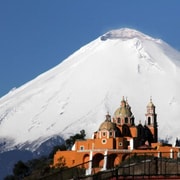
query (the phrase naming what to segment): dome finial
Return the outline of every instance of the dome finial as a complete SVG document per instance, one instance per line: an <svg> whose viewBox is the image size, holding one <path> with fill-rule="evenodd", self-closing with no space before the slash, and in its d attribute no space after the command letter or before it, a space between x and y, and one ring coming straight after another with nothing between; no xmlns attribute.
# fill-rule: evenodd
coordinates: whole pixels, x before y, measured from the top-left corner
<svg viewBox="0 0 180 180"><path fill-rule="evenodd" d="M150 101L152 104L152 96L150 96Z"/></svg>
<svg viewBox="0 0 180 180"><path fill-rule="evenodd" d="M147 106L148 107L155 107L152 101L152 96L150 96L150 101Z"/></svg>
<svg viewBox="0 0 180 180"><path fill-rule="evenodd" d="M131 109L131 108L129 104L128 103L128 98L126 96L126 106L130 111Z"/></svg>
<svg viewBox="0 0 180 180"><path fill-rule="evenodd" d="M126 105L126 100L125 102L124 97L123 95L121 103L121 107L125 107Z"/></svg>
<svg viewBox="0 0 180 180"><path fill-rule="evenodd" d="M109 112L107 112L106 119L105 121L111 121L111 115L110 117Z"/></svg>

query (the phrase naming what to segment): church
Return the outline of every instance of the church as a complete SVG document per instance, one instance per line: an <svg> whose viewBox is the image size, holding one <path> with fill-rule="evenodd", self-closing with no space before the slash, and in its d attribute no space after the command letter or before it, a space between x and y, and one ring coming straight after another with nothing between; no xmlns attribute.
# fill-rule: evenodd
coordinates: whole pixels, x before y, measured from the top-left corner
<svg viewBox="0 0 180 180"><path fill-rule="evenodd" d="M100 125L97 131L93 133L92 139L81 140L77 140L71 150L67 151L57 151L54 156L53 166L57 168L59 160L62 156L65 160L66 166L70 167L85 163L82 167L86 168L86 174L92 174L92 168L96 172L109 169L114 167L118 165L128 157L130 153L147 153L151 154L152 153L156 156L163 156L163 151L164 152L170 152L164 154L164 156L171 158L175 158L179 157L179 147L165 146L158 142L158 130L156 109L153 103L151 98L146 108L145 117L145 122L143 126L140 121L138 125L135 124L135 119L127 100L123 97L121 101L120 105L114 113L113 118L107 113L105 120Z"/></svg>

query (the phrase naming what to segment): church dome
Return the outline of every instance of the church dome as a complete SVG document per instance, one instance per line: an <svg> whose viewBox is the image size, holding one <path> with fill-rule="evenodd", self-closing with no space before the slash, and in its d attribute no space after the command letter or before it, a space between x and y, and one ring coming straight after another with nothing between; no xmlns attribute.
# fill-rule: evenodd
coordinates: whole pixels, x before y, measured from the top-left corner
<svg viewBox="0 0 180 180"><path fill-rule="evenodd" d="M116 128L115 124L113 122L107 121L105 121L100 125L99 130L99 131L103 130L112 131L110 130L115 130Z"/></svg>
<svg viewBox="0 0 180 180"><path fill-rule="evenodd" d="M104 130L110 131L111 130L115 130L116 128L115 124L112 122L111 121L111 117L108 113L108 115L106 115L106 120L100 125L99 130L99 131Z"/></svg>
<svg viewBox="0 0 180 180"><path fill-rule="evenodd" d="M127 102L127 101L124 100L124 96L121 102L121 106L115 111L114 116L117 117L131 117L132 115L131 108Z"/></svg>
<svg viewBox="0 0 180 180"><path fill-rule="evenodd" d="M155 107L155 106L152 101L152 98L151 98L149 103L148 103L147 107Z"/></svg>
<svg viewBox="0 0 180 180"><path fill-rule="evenodd" d="M117 117L131 117L132 116L132 112L127 108L125 107L121 107L117 109L114 114L116 118Z"/></svg>

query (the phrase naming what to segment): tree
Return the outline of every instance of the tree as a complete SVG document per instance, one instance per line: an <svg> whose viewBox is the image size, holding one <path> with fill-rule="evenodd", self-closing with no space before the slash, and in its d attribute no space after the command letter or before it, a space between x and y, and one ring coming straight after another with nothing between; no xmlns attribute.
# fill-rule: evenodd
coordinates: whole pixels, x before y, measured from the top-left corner
<svg viewBox="0 0 180 180"><path fill-rule="evenodd" d="M29 168L26 164L21 161L18 161L14 166L13 171L14 175L18 177L22 177L26 176L29 172Z"/></svg>
<svg viewBox="0 0 180 180"><path fill-rule="evenodd" d="M85 139L86 133L85 135L85 130L84 129L80 131L80 132L82 139Z"/></svg>
<svg viewBox="0 0 180 180"><path fill-rule="evenodd" d="M50 152L49 157L51 159L53 159L55 153L59 150L63 151L67 150L67 148L65 144L60 145L54 146L53 150Z"/></svg>
<svg viewBox="0 0 180 180"><path fill-rule="evenodd" d="M17 178L13 175L9 175L5 177L4 180L17 180Z"/></svg>
<svg viewBox="0 0 180 180"><path fill-rule="evenodd" d="M31 169L31 171L43 170L44 168L49 167L51 162L50 161L47 157L43 156L37 159L34 159L30 160L27 162L27 166Z"/></svg>
<svg viewBox="0 0 180 180"><path fill-rule="evenodd" d="M81 130L80 133L75 134L74 136L70 136L70 138L66 140L66 143L67 149L71 149L75 142L75 141L79 139L80 140L84 140L86 135L85 132L85 130Z"/></svg>

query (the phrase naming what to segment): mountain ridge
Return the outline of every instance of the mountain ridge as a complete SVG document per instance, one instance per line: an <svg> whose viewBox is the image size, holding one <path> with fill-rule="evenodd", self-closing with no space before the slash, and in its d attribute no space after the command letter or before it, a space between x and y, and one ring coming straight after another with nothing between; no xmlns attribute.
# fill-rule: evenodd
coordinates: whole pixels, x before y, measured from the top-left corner
<svg viewBox="0 0 180 180"><path fill-rule="evenodd" d="M161 40L153 38L135 30L125 28L118 30L113 30L101 36L78 50L58 65L18 88L14 89L0 99L0 137L1 141L10 140L3 148L12 149L17 145L22 145L25 143L32 143L37 141L37 147L47 139L55 135L59 135L64 139L84 128L89 138L92 132L97 130L100 124L104 119L106 113L109 112L113 117L113 113L119 105L122 96L128 96L128 100L136 119L135 120L136 125L140 119L144 123L144 115L146 111L146 106L151 95L157 108L160 137L165 138L170 138L174 143L175 139L175 135L180 135L175 127L176 123L175 120L169 123L168 118L177 119L180 114L176 111L180 106L180 98L177 93L180 88L180 82L178 79L180 72L179 65L180 53ZM169 132L174 125L175 132ZM167 116L164 112L171 112ZM160 102L165 100L166 98L168 102Z"/></svg>

